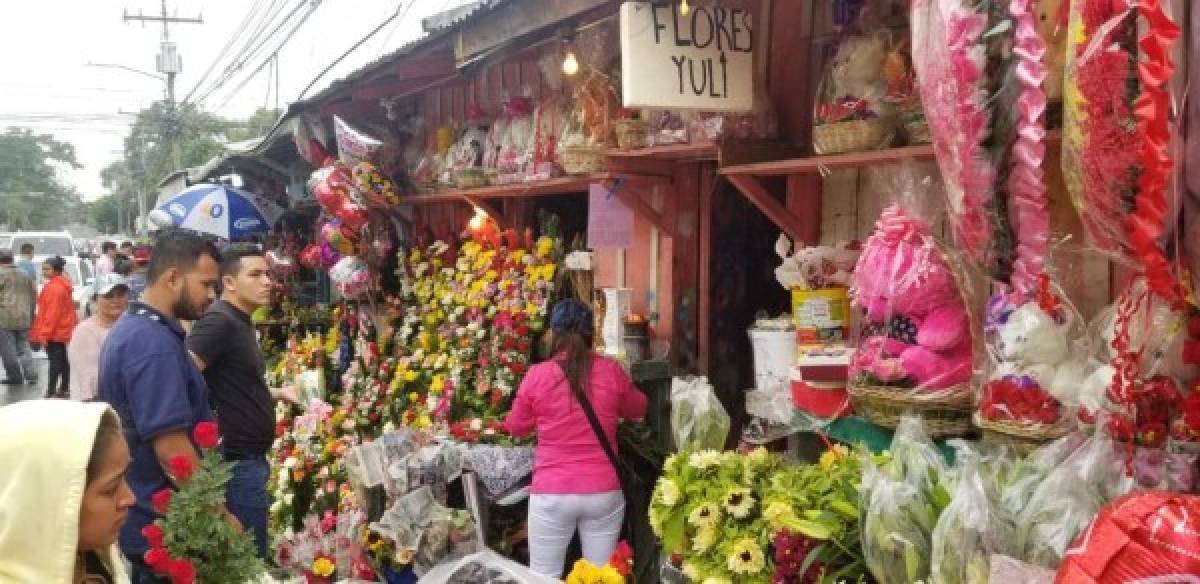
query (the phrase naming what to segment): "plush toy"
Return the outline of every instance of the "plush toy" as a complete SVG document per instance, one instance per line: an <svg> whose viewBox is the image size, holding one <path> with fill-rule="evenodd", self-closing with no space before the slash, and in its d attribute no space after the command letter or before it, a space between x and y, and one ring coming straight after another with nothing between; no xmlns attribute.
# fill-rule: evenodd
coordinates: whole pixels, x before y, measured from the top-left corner
<svg viewBox="0 0 1200 584"><path fill-rule="evenodd" d="M1047 424L1055 423L1062 419L1062 402L1072 403L1084 376L1084 362L1073 354L1072 333L1076 320L1075 315L1064 307L1055 307L1048 311L1036 301L1028 301L1015 308L1006 302L1004 294L993 297L992 304L1007 305L1007 310L990 310L988 327L992 332L991 346L996 365L988 382L984 386L980 403L980 413L985 419Z"/></svg>
<svg viewBox="0 0 1200 584"><path fill-rule="evenodd" d="M1109 393L1116 371L1112 361L1117 357L1113 342L1118 332L1117 308L1128 296L1136 299L1136 309L1126 326L1129 338L1129 347L1141 355L1137 365L1139 380L1149 380L1155 377L1170 379L1180 388L1188 388L1200 372L1197 367L1187 313L1176 309L1156 295L1148 294L1144 280L1137 279L1118 302L1102 311L1095 326L1102 348L1089 374L1080 387L1078 400L1081 407L1081 417L1088 421L1098 410L1114 408Z"/></svg>
<svg viewBox="0 0 1200 584"><path fill-rule="evenodd" d="M950 267L922 222L907 216L897 204L884 211L855 268L853 293L854 305L863 312L860 344L850 373L858 383L912 387L922 390L943 390L969 381L972 373L972 336L965 304Z"/></svg>

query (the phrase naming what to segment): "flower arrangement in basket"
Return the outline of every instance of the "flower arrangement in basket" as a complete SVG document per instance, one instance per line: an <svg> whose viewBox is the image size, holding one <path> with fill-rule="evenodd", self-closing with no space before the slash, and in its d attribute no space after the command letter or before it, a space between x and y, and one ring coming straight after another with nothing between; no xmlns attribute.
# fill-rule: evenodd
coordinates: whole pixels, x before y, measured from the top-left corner
<svg viewBox="0 0 1200 584"><path fill-rule="evenodd" d="M142 532L150 546L143 559L156 574L169 577L173 584L241 582L253 580L265 572L266 567L256 556L253 534L246 532L237 532L224 515L216 511L225 503L225 486L232 477L233 463L227 462L215 451L219 438L216 423L202 422L193 431L194 442L206 453L197 467L186 456L176 456L168 462L175 479L185 483L179 490L163 489L152 496L153 505L162 518L143 528Z"/></svg>
<svg viewBox="0 0 1200 584"><path fill-rule="evenodd" d="M650 525L662 542L663 549L691 582L765 582L774 577L790 582L805 564L819 577L805 582L857 581L865 572L858 541L860 455L837 446L823 454L818 464L788 465L761 447L744 454L708 450L679 453L668 458L653 494L649 512Z"/></svg>
<svg viewBox="0 0 1200 584"><path fill-rule="evenodd" d="M841 40L821 82L814 114L813 141L817 154L832 154L879 149L889 145L895 133L891 107L885 100L886 83L882 73L887 53L888 35L882 31L873 35L850 36Z"/></svg>
<svg viewBox="0 0 1200 584"><path fill-rule="evenodd" d="M879 425L895 427L905 410L919 411L934 435L962 434L969 429L973 356L973 333L960 276L923 222L910 216L899 204L884 209L874 234L867 241L854 272L853 305L859 312L856 356L851 363L849 392L856 410Z"/></svg>

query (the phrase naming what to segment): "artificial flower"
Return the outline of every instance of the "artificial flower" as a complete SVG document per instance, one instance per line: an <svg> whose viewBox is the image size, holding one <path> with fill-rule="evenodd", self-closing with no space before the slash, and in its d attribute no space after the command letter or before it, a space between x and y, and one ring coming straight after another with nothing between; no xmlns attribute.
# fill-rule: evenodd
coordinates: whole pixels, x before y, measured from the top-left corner
<svg viewBox="0 0 1200 584"><path fill-rule="evenodd" d="M668 477L660 477L655 494L658 501L665 506L669 508L675 506L679 501L681 493L677 483L672 479Z"/></svg>
<svg viewBox="0 0 1200 584"><path fill-rule="evenodd" d="M215 448L219 441L219 429L216 423L207 421L198 423L193 431L193 438L195 442L200 448L207 449Z"/></svg>
<svg viewBox="0 0 1200 584"><path fill-rule="evenodd" d="M725 510L733 517L739 519L745 519L750 513L754 506L755 500L750 490L743 487L730 489L724 496L723 503Z"/></svg>
<svg viewBox="0 0 1200 584"><path fill-rule="evenodd" d="M828 472L841 460L849 454L848 450L843 445L835 445L821 454L818 464L822 471Z"/></svg>
<svg viewBox="0 0 1200 584"><path fill-rule="evenodd" d="M766 505L763 513L763 517L774 531L781 529L796 518L794 509L787 503L779 501L774 501Z"/></svg>
<svg viewBox="0 0 1200 584"><path fill-rule="evenodd" d="M193 584L196 573L194 565L186 558L172 559L167 562L167 573L174 584Z"/></svg>
<svg viewBox="0 0 1200 584"><path fill-rule="evenodd" d="M719 531L714 527L703 527L698 529L692 540L692 548L695 553L703 553L707 552L715 546L719 537Z"/></svg>
<svg viewBox="0 0 1200 584"><path fill-rule="evenodd" d="M169 469L174 477L180 481L186 481L191 478L195 470L192 461L189 457L182 455L178 455L171 458L168 462Z"/></svg>
<svg viewBox="0 0 1200 584"><path fill-rule="evenodd" d="M761 573L766 566L765 557L761 547L753 539L743 538L735 543L726 563L729 570L736 574L749 575Z"/></svg>
<svg viewBox="0 0 1200 584"><path fill-rule="evenodd" d="M333 575L337 565L327 557L321 556L314 561L312 567L312 572L319 576L327 578Z"/></svg>
<svg viewBox="0 0 1200 584"><path fill-rule="evenodd" d="M712 576L707 576L700 584L731 584L731 580L724 576L716 575Z"/></svg>
<svg viewBox="0 0 1200 584"><path fill-rule="evenodd" d="M688 580L690 582L700 582L702 578L701 570L696 566L696 564L689 560L685 560L682 565L681 570L683 574Z"/></svg>
<svg viewBox="0 0 1200 584"><path fill-rule="evenodd" d="M164 488L154 493L151 498L151 501L154 508L159 514L166 514L170 504L174 492L169 488Z"/></svg>
<svg viewBox="0 0 1200 584"><path fill-rule="evenodd" d="M721 516L721 512L719 508L716 504L706 502L698 505L690 512L688 519L688 523L697 528L708 527L714 527L720 522Z"/></svg>
<svg viewBox="0 0 1200 584"><path fill-rule="evenodd" d="M143 556L143 560L156 574L163 575L167 574L168 563L170 559L167 550L162 547L151 547Z"/></svg>
<svg viewBox="0 0 1200 584"><path fill-rule="evenodd" d="M721 463L722 458L720 453L714 450L702 450L691 455L689 463L692 467L701 470L705 470L717 466Z"/></svg>
<svg viewBox="0 0 1200 584"><path fill-rule="evenodd" d="M160 526L152 523L147 525L142 528L141 533L151 548L159 548L163 547L164 532Z"/></svg>

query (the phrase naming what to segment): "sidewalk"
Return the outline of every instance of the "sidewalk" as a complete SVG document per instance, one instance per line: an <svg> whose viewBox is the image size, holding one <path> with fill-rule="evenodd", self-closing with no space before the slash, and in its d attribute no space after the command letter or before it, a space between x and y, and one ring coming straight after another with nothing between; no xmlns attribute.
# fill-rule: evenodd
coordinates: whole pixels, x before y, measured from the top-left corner
<svg viewBox="0 0 1200 584"><path fill-rule="evenodd" d="M0 385L0 406L28 399L35 399L44 396L47 376L48 361L43 357L39 358L35 356L34 363L38 373L38 384L34 385Z"/></svg>

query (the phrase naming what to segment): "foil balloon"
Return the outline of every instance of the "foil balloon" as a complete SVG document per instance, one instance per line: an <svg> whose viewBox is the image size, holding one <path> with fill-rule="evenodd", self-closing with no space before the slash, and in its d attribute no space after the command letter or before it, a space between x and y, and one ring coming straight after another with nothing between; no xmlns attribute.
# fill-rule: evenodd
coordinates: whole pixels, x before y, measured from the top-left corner
<svg viewBox="0 0 1200 584"><path fill-rule="evenodd" d="M369 271L366 263L356 257L343 257L330 271L329 276L334 285L339 292L348 298L358 298L366 291L369 280Z"/></svg>
<svg viewBox="0 0 1200 584"><path fill-rule="evenodd" d="M329 270L340 261L341 257L334 248L327 243L321 245L319 262L322 269Z"/></svg>
<svg viewBox="0 0 1200 584"><path fill-rule="evenodd" d="M391 180L385 177L374 164L367 162L361 162L353 167L352 172L354 187L352 191L360 203L370 206L383 207L394 205L399 202L399 197Z"/></svg>
<svg viewBox="0 0 1200 584"><path fill-rule="evenodd" d="M320 244L312 243L302 249L297 258L300 264L305 267L311 269L316 269L321 267L322 249Z"/></svg>
<svg viewBox="0 0 1200 584"><path fill-rule="evenodd" d="M271 270L278 279L287 279L294 276L298 271L299 267L295 259L285 252L278 250L271 250L265 253L265 258Z"/></svg>
<svg viewBox="0 0 1200 584"><path fill-rule="evenodd" d="M343 205L334 213L335 217L339 220L342 226L356 233L362 229L366 224L368 220L368 216L367 209L355 202L348 202Z"/></svg>
<svg viewBox="0 0 1200 584"><path fill-rule="evenodd" d="M341 255L350 255L354 253L356 240L356 235L350 230L340 223L340 221L336 219L325 224L322 228L322 237L326 243Z"/></svg>

